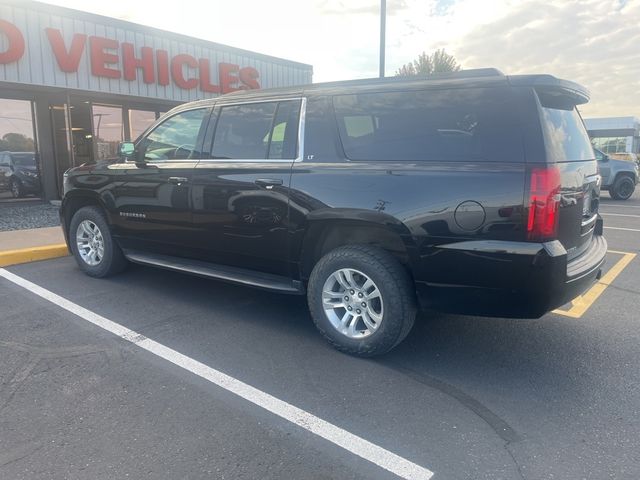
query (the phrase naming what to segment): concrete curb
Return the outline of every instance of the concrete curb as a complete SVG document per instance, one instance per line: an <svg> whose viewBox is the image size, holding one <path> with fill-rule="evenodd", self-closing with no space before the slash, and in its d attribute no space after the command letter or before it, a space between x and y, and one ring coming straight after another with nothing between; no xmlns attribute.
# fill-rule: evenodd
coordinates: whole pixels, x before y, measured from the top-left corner
<svg viewBox="0 0 640 480"><path fill-rule="evenodd" d="M55 244L43 246L14 250L0 251L0 267L2 267L35 261L55 258L70 255L66 245L67 244Z"/></svg>

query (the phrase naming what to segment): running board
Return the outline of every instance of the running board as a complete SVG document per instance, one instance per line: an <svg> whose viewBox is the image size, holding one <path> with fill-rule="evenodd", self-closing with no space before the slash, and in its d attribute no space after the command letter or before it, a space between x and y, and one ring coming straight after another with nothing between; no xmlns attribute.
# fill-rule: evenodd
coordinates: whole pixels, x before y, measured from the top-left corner
<svg viewBox="0 0 640 480"><path fill-rule="evenodd" d="M302 282L282 276L233 267L215 264L202 261L182 258L165 255L128 250L124 250L125 257L131 262L143 265L147 265L213 279L260 288L282 293L295 294L304 294L304 288Z"/></svg>

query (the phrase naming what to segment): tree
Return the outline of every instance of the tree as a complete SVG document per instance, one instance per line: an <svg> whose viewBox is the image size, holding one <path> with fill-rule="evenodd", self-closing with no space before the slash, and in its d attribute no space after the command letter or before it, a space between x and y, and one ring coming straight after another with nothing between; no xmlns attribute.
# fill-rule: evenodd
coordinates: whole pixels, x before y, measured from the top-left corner
<svg viewBox="0 0 640 480"><path fill-rule="evenodd" d="M35 151L35 147L34 140L25 136L24 134L10 132L5 134L0 141L0 151L6 150L16 152L31 152Z"/></svg>
<svg viewBox="0 0 640 480"><path fill-rule="evenodd" d="M417 59L400 67L396 72L396 76L430 75L440 73L460 71L461 67L452 55L448 54L444 49L440 49L429 55L424 52L419 55Z"/></svg>

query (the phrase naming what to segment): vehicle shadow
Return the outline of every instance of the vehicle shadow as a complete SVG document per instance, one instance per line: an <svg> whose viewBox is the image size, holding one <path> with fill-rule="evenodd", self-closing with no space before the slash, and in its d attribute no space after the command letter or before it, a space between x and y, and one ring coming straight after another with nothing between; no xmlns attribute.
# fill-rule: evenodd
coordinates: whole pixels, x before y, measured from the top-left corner
<svg viewBox="0 0 640 480"><path fill-rule="evenodd" d="M497 404L507 402L547 408L549 403L565 402L574 406L577 398L587 401L598 373L593 371L593 364L612 347L600 336L601 330L591 328L582 320L569 320L550 314L538 320L521 320L450 315L429 311L420 314L413 329L404 342L386 355L366 360L354 359L333 350L318 334L310 317L304 296L284 295L168 272L158 275L156 269L132 265L127 274L116 277L119 290L134 286L139 296L157 295L178 304L176 310L189 317L190 328L201 338L220 336L224 332L233 348L251 350L259 349L264 355L279 357L304 355L331 356L331 362L369 362L398 372L428 387L435 388L460 401L487 420L505 440L514 440L517 436L488 413L478 399L493 401ZM168 319L164 328L184 332L184 325L179 315ZM286 346L293 342L290 349L266 353L270 345ZM259 347L246 331L252 331L261 338ZM159 325L136 326L144 333L147 326L158 332Z"/></svg>

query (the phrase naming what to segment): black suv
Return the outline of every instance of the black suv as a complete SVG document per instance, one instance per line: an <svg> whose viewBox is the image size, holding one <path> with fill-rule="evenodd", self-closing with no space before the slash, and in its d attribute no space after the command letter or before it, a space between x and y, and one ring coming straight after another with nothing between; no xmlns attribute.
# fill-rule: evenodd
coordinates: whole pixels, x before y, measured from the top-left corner
<svg viewBox="0 0 640 480"><path fill-rule="evenodd" d="M600 179L594 153L576 106L588 101L588 92L580 85L545 75L507 76L489 68L421 79L380 79L339 82L271 90L238 92L180 106L164 115L134 143L121 144L121 160L74 168L66 173L61 215L70 248L82 270L91 276L102 277L120 271L128 261L293 294L306 294L313 321L324 336L338 349L363 357L383 353L397 345L410 331L419 306L466 314L527 318L538 317L580 295L599 277L607 248L598 211Z"/></svg>
<svg viewBox="0 0 640 480"><path fill-rule="evenodd" d="M32 152L12 152L6 151L0 153L0 189L9 190L14 198L19 198L29 194L38 194L40 191L40 184L38 171L36 154Z"/></svg>

